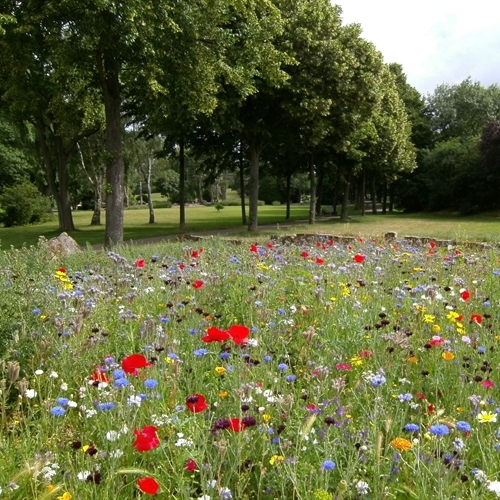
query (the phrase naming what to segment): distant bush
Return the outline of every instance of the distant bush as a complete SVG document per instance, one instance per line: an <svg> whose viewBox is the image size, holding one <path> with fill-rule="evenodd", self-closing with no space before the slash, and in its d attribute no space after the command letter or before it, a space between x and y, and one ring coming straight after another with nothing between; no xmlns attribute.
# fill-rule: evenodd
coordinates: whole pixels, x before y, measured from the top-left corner
<svg viewBox="0 0 500 500"><path fill-rule="evenodd" d="M50 204L48 199L42 195L34 185L28 182L24 182L4 189L3 193L0 196L0 207L4 210L0 215L0 221L5 227L22 226L32 223L38 223L49 219Z"/></svg>
<svg viewBox="0 0 500 500"><path fill-rule="evenodd" d="M224 206L221 202L217 202L214 206L217 211L219 212L220 210L224 209Z"/></svg>
<svg viewBox="0 0 500 500"><path fill-rule="evenodd" d="M273 201L272 204L272 206L281 206L281 202L279 201Z"/></svg>

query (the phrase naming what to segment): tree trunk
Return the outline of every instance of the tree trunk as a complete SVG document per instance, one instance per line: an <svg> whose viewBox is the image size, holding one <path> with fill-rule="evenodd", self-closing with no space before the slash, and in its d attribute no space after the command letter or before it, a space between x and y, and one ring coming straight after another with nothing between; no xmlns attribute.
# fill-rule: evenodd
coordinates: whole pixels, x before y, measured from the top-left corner
<svg viewBox="0 0 500 500"><path fill-rule="evenodd" d="M53 159L47 139L46 132L46 128L43 123L42 119L37 121L36 127L40 145L41 155L43 159L50 191L55 201L58 213L59 231L69 232L75 229L72 216L68 187L69 181L69 173L67 161L67 155L62 144L62 139L59 137L55 137L54 149L57 160L57 175L53 165Z"/></svg>
<svg viewBox="0 0 500 500"><path fill-rule="evenodd" d="M124 206L125 182L124 164L122 153L121 101L120 81L119 80L120 64L115 55L108 52L97 52L97 64L104 101L106 129L105 133L106 147L109 158L106 168L106 223L104 239L104 246L108 248L123 243Z"/></svg>
<svg viewBox="0 0 500 500"><path fill-rule="evenodd" d="M344 187L344 193L342 203L340 219L347 222L348 216L349 193L349 191L352 174L350 171L345 178Z"/></svg>
<svg viewBox="0 0 500 500"><path fill-rule="evenodd" d="M248 230L251 232L256 231L258 227L258 203L259 181L259 163L261 148L257 148L253 143L249 148L250 160L250 169L249 192L249 215Z"/></svg>
<svg viewBox="0 0 500 500"><path fill-rule="evenodd" d="M384 180L383 188L382 207L382 214L384 214L384 216L387 212L387 201L388 197L387 188L387 180Z"/></svg>
<svg viewBox="0 0 500 500"><path fill-rule="evenodd" d="M242 222L243 226L247 224L246 210L245 201L245 188L244 177L243 156L242 141L240 141L239 160L239 174L240 196L241 206Z"/></svg>
<svg viewBox="0 0 500 500"><path fill-rule="evenodd" d="M366 173L364 168L362 172L361 189L360 197L361 201L361 215L365 217L365 211L366 185Z"/></svg>
<svg viewBox="0 0 500 500"><path fill-rule="evenodd" d="M316 196L316 204L315 209L316 215L322 215L323 190L324 184L324 172L323 168L321 168L319 174L317 175Z"/></svg>
<svg viewBox="0 0 500 500"><path fill-rule="evenodd" d="M391 183L389 187L389 212L392 213L394 208L394 183Z"/></svg>
<svg viewBox="0 0 500 500"><path fill-rule="evenodd" d="M180 216L180 222L179 229L181 233L185 232L186 225L185 214L185 179L186 175L185 168L185 149L184 138L181 138L179 145L179 175L180 173L179 182L179 194Z"/></svg>
<svg viewBox="0 0 500 500"><path fill-rule="evenodd" d="M309 218L309 224L311 225L315 224L316 210L316 175L314 165L314 154L311 150L309 161L309 168L310 190Z"/></svg>
<svg viewBox="0 0 500 500"><path fill-rule="evenodd" d="M371 192L372 212L373 214L377 214L377 208L376 187L376 177L374 173L373 173L371 177Z"/></svg>
<svg viewBox="0 0 500 500"><path fill-rule="evenodd" d="M102 196L102 183L100 182L98 183L96 182L93 187L94 187L94 208L92 217L90 225L92 226L97 225L101 225L101 218Z"/></svg>
<svg viewBox="0 0 500 500"><path fill-rule="evenodd" d="M291 209L291 173L287 172L286 175L286 215L285 219L290 221Z"/></svg>
<svg viewBox="0 0 500 500"><path fill-rule="evenodd" d="M148 200L149 220L149 224L155 224L155 219L154 210L152 198L151 181L152 169L152 161L148 154L148 167L146 180L146 184Z"/></svg>

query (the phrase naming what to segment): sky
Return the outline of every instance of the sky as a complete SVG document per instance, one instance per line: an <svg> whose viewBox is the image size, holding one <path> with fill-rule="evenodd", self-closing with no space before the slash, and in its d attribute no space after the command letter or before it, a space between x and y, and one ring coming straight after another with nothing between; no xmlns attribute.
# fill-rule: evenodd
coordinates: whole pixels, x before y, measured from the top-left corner
<svg viewBox="0 0 500 500"><path fill-rule="evenodd" d="M342 16L344 24L357 23L363 28L362 37L372 42L383 55L386 63L396 62L402 64L408 83L424 95L431 93L441 84L457 84L469 77L485 86L500 84L500 0L333 0L333 3L340 5L343 12Z"/></svg>

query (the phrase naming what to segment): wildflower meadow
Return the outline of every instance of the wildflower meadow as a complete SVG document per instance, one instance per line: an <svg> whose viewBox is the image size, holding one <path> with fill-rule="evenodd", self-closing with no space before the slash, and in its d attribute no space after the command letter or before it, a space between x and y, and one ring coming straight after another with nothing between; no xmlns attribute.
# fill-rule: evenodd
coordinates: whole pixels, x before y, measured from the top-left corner
<svg viewBox="0 0 500 500"><path fill-rule="evenodd" d="M286 243L276 239L252 244L213 239L119 248L114 251L87 251L55 261L42 246L3 252L0 256L0 346L3 354L0 369L0 499L115 500L141 499L214 500L494 499L500 496L500 262L497 249L358 239L343 243L325 235L306 242Z"/></svg>

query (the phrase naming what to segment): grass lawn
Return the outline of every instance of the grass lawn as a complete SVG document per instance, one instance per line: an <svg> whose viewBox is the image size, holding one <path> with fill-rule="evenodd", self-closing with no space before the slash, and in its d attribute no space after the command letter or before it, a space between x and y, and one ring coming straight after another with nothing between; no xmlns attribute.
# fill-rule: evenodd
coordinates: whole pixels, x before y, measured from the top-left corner
<svg viewBox="0 0 500 500"><path fill-rule="evenodd" d="M291 223L285 223L285 206L259 206L259 224L261 228L258 234L251 234L241 223L241 207L229 206L218 212L211 206L187 206L186 211L186 233L194 233L211 231L215 234L221 230L232 229L231 233L240 237L256 238L278 233L313 233L380 237L389 231L397 231L399 238L408 235L464 241L477 241L498 242L500 238L500 217L496 214L487 214L466 217L449 214L408 214L394 213L385 215L379 214L369 214L362 216L352 211L348 222L341 221L337 218L319 218L315 226L303 222L308 219L308 206L292 206ZM148 224L148 212L146 208L136 208L125 210L125 221L124 238L125 242L147 238L174 235L179 233L179 211L177 207L155 209L156 224ZM36 244L40 235L48 239L58 235L57 223L55 219L51 222L33 226L10 228L0 228L0 243L2 249L17 248ZM104 226L90 226L91 212L77 211L73 213L76 230L70 234L80 245L92 244L101 244L104 239ZM104 211L101 217L104 223L105 215Z"/></svg>

